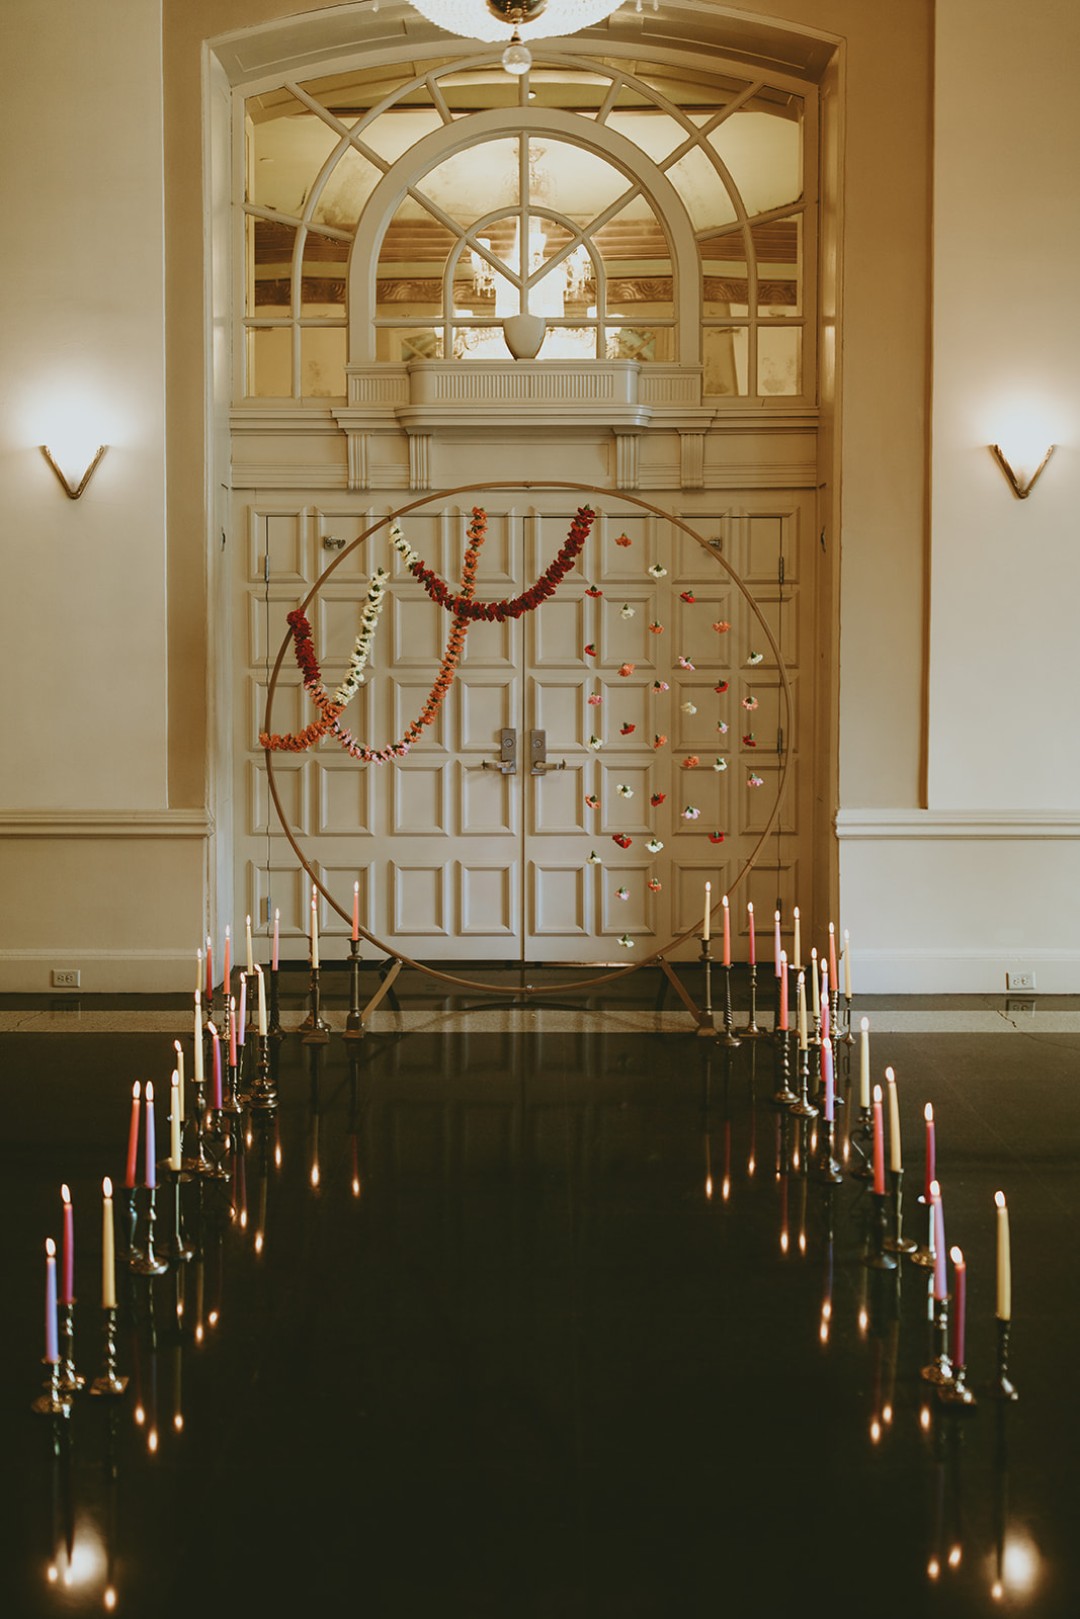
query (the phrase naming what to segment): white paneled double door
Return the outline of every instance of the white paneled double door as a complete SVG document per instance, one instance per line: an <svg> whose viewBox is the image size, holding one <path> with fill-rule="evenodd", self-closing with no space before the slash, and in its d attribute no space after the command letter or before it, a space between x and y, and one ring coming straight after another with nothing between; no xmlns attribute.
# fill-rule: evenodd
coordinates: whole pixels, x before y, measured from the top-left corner
<svg viewBox="0 0 1080 1619"><path fill-rule="evenodd" d="M274 794L257 741L246 754L243 902L264 929L280 910L283 959L302 953L312 880L296 859L298 847L333 904L320 900L320 931L346 940L356 882L362 927L386 949L423 962L514 961L632 964L701 921L706 880L721 894L770 811L778 765L779 679L766 637L713 550L664 517L615 498L534 491L519 500L498 490L439 501L401 517L405 539L439 577L458 589L471 507L487 516L474 593L482 601L512 600L542 576L564 543L578 503L598 508L593 530L576 565L543 604L517 618L472 624L456 674L434 718L404 755L382 764L360 762L327 737L307 752L272 754ZM391 548L386 527L344 555L307 607L314 647L329 690L344 677L368 587L377 566L391 575L364 682L342 717L355 739L379 750L400 739L429 702L452 622ZM287 612L304 599L345 542L395 508L385 502L362 510L250 507L245 589L251 636L243 716L254 738L263 724L269 671L283 638ZM798 509L774 501L755 532L753 514L708 516L713 546L771 574L778 542L798 556ZM315 715L289 650L274 687L272 731L300 731ZM793 808L777 841L778 867L794 867L796 818ZM774 609L775 626L794 652L795 638ZM740 703L752 691L755 725ZM780 872L766 883L770 908Z"/></svg>

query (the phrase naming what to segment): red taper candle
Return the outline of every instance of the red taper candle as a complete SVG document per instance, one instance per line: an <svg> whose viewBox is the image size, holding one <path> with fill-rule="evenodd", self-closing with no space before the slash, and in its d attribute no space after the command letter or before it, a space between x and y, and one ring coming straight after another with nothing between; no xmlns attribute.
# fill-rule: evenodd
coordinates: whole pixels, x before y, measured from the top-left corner
<svg viewBox="0 0 1080 1619"><path fill-rule="evenodd" d="M130 1119L124 1184L127 1189L133 1189L136 1183L140 1094L140 1082L136 1081L132 1089L132 1106Z"/></svg>
<svg viewBox="0 0 1080 1619"><path fill-rule="evenodd" d="M950 1251L954 1274L954 1290L952 1320L952 1359L955 1366L965 1366L965 1317L966 1295L966 1265L962 1251L958 1246L953 1246Z"/></svg>
<svg viewBox="0 0 1080 1619"><path fill-rule="evenodd" d="M353 941L359 941L359 882L354 880L353 899L352 922L352 928L351 937Z"/></svg>
<svg viewBox="0 0 1080 1619"><path fill-rule="evenodd" d="M931 1184L934 1180L936 1175L936 1152L934 1116L932 1103L925 1103L924 1113L926 1133L926 1152L924 1200L928 1207L931 1202Z"/></svg>
<svg viewBox="0 0 1080 1619"><path fill-rule="evenodd" d="M873 1089L873 1189L876 1194L885 1195L884 1140L884 1131L882 1101L882 1087L876 1084Z"/></svg>
<svg viewBox="0 0 1080 1619"><path fill-rule="evenodd" d="M65 1183L61 1189L63 1212L62 1276L61 1281L60 1302L66 1304L74 1304L74 1256L73 1211L70 1190Z"/></svg>

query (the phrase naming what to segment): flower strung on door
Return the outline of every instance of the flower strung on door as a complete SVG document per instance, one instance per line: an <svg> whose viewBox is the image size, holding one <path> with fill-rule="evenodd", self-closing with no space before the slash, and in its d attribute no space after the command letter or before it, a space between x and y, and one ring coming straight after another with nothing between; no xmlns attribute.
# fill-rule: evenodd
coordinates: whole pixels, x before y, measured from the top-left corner
<svg viewBox="0 0 1080 1619"><path fill-rule="evenodd" d="M620 847L625 849L631 846L633 840L630 836L620 833L612 835L612 840Z"/></svg>
<svg viewBox="0 0 1080 1619"><path fill-rule="evenodd" d="M632 949L635 942L629 935L625 934L618 938L619 945L628 949Z"/></svg>
<svg viewBox="0 0 1080 1619"><path fill-rule="evenodd" d="M662 734L655 734L652 745L655 751L666 745L668 740L667 736Z"/></svg>
<svg viewBox="0 0 1080 1619"><path fill-rule="evenodd" d="M620 617L626 621L634 617L637 610L627 603L624 603L620 609Z"/></svg>
<svg viewBox="0 0 1080 1619"><path fill-rule="evenodd" d="M757 709L759 705L757 697L751 694L741 698L741 706L748 711L753 711Z"/></svg>
<svg viewBox="0 0 1080 1619"><path fill-rule="evenodd" d="M698 712L697 706L690 699L680 705L682 712L692 716Z"/></svg>
<svg viewBox="0 0 1080 1619"><path fill-rule="evenodd" d="M662 891L662 884L660 880L654 877L649 879L647 883L647 887L651 892L656 893Z"/></svg>
<svg viewBox="0 0 1080 1619"><path fill-rule="evenodd" d="M601 739L594 735L590 735L588 742L588 746L594 750L598 750L602 747L602 743Z"/></svg>
<svg viewBox="0 0 1080 1619"><path fill-rule="evenodd" d="M751 773L747 780L747 786L753 788L759 788L764 785L764 779L755 773Z"/></svg>
<svg viewBox="0 0 1080 1619"><path fill-rule="evenodd" d="M714 759L713 768L715 772L723 772L727 770L728 766L728 762L725 757L719 756Z"/></svg>
<svg viewBox="0 0 1080 1619"><path fill-rule="evenodd" d="M649 632L655 635L661 635L664 631L664 625L658 621L653 620L648 626Z"/></svg>
<svg viewBox="0 0 1080 1619"><path fill-rule="evenodd" d="M654 807L658 807L665 802L667 794L657 791L652 794L650 798L650 804Z"/></svg>
<svg viewBox="0 0 1080 1619"><path fill-rule="evenodd" d="M600 598L603 594L602 590L592 585L586 587L585 595L594 598Z"/></svg>
<svg viewBox="0 0 1080 1619"><path fill-rule="evenodd" d="M632 542L629 536L625 533L621 533L615 537L614 543L619 546L625 548L630 546Z"/></svg>
<svg viewBox="0 0 1080 1619"><path fill-rule="evenodd" d="M658 580L667 576L667 569L661 564L657 562L650 565L647 571L654 579Z"/></svg>
<svg viewBox="0 0 1080 1619"><path fill-rule="evenodd" d="M658 853L663 849L664 845L662 840L654 836L647 842L646 847L650 853Z"/></svg>
<svg viewBox="0 0 1080 1619"><path fill-rule="evenodd" d="M726 680L722 680L714 686L714 691L718 694L724 694L729 688L729 682Z"/></svg>
<svg viewBox="0 0 1080 1619"><path fill-rule="evenodd" d="M603 699L602 694L596 693L588 695L587 702L589 706L597 706L601 704Z"/></svg>
<svg viewBox="0 0 1080 1619"><path fill-rule="evenodd" d="M594 644L590 643L587 643L584 648L584 655L594 657L596 656L596 650Z"/></svg>
<svg viewBox="0 0 1080 1619"><path fill-rule="evenodd" d="M585 802L586 806L591 809L598 809L600 802L598 796L594 794L585 794Z"/></svg>
<svg viewBox="0 0 1080 1619"><path fill-rule="evenodd" d="M601 856L594 851L591 851L587 858L587 863L595 865L598 865L602 863Z"/></svg>
<svg viewBox="0 0 1080 1619"><path fill-rule="evenodd" d="M682 655L678 655L677 662L680 668L692 671L697 667L689 659Z"/></svg>
<svg viewBox="0 0 1080 1619"><path fill-rule="evenodd" d="M725 839L726 834L721 831L715 831L708 834L710 843L715 844L722 843Z"/></svg>
<svg viewBox="0 0 1080 1619"><path fill-rule="evenodd" d="M689 804L684 807L681 813L683 819L689 821L698 819L701 812L699 808Z"/></svg>
<svg viewBox="0 0 1080 1619"><path fill-rule="evenodd" d="M618 670L619 677L628 678L634 673L635 665L633 662L626 662L621 665Z"/></svg>
<svg viewBox="0 0 1080 1619"><path fill-rule="evenodd" d="M699 755L694 754L689 754L682 759L681 764L681 768L686 769L691 769L697 767L700 763Z"/></svg>
<svg viewBox="0 0 1080 1619"><path fill-rule="evenodd" d="M616 897L622 901L627 901L629 898L629 891L625 886L620 886L616 891Z"/></svg>
<svg viewBox="0 0 1080 1619"><path fill-rule="evenodd" d="M669 690L669 685L666 681L657 679L652 684L652 690L654 694L659 694Z"/></svg>
<svg viewBox="0 0 1080 1619"><path fill-rule="evenodd" d="M727 734L729 727L727 722L722 720L716 721L716 729L717 733L722 735Z"/></svg>
<svg viewBox="0 0 1080 1619"><path fill-rule="evenodd" d="M625 722L620 729L620 734L623 736L627 736L633 733L636 729L636 725L631 722Z"/></svg>
<svg viewBox="0 0 1080 1619"><path fill-rule="evenodd" d="M756 748L757 742L754 733L749 732L743 735L742 740L743 745L749 748Z"/></svg>
<svg viewBox="0 0 1080 1619"><path fill-rule="evenodd" d="M692 590L688 590L680 593L680 598L684 603L693 604L696 599Z"/></svg>
<svg viewBox="0 0 1080 1619"><path fill-rule="evenodd" d="M750 651L747 658L747 663L752 666L756 666L762 662L764 658L764 654L756 651Z"/></svg>
<svg viewBox="0 0 1080 1619"><path fill-rule="evenodd" d="M729 621L720 620L716 621L712 624L712 629L716 632L720 634L726 633L730 630L731 626Z"/></svg>
<svg viewBox="0 0 1080 1619"><path fill-rule="evenodd" d="M622 783L618 783L616 789L617 793L626 799L633 798L633 790L628 784Z"/></svg>

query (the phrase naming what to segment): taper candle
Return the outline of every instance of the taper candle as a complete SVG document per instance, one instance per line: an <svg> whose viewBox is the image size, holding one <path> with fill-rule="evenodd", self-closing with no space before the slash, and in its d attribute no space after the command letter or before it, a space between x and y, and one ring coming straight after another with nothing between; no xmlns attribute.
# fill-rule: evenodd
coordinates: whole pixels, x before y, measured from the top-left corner
<svg viewBox="0 0 1080 1619"><path fill-rule="evenodd" d="M45 1361L50 1364L59 1363L56 1264L56 1245L51 1237L45 1241L46 1259L45 1311Z"/></svg>
<svg viewBox="0 0 1080 1619"><path fill-rule="evenodd" d="M749 965L756 965L756 949L754 912L753 901L747 903Z"/></svg>
<svg viewBox="0 0 1080 1619"><path fill-rule="evenodd" d="M902 1170L901 1137L897 1088L894 1070L888 1066L885 1071L889 1109L890 1157L889 1167L891 1171L896 1172Z"/></svg>
<svg viewBox="0 0 1080 1619"><path fill-rule="evenodd" d="M178 1078L178 1092L179 1114L182 1126L185 1115L185 1072L183 1050L180 1040L175 1040L174 1045L176 1056L176 1070Z"/></svg>
<svg viewBox="0 0 1080 1619"><path fill-rule="evenodd" d="M1011 1320L1011 1261L1009 1216L1004 1193L1000 1190L995 1193L997 1236L997 1268L996 1315L998 1319L1006 1322Z"/></svg>
<svg viewBox="0 0 1080 1619"><path fill-rule="evenodd" d="M147 1188L152 1189L156 1187L156 1161L153 1081L147 1081L145 1096L145 1154L144 1183Z"/></svg>
<svg viewBox="0 0 1080 1619"><path fill-rule="evenodd" d="M277 971L279 967L279 943L280 921L280 910L275 908L272 944L272 955L271 964L272 970Z"/></svg>
<svg viewBox="0 0 1080 1619"><path fill-rule="evenodd" d="M781 921L780 910L776 909L774 913L774 965L775 975L779 978L780 970L781 938Z"/></svg>
<svg viewBox="0 0 1080 1619"><path fill-rule="evenodd" d="M232 969L231 956L231 934L230 927L227 923L225 930L223 965L223 985L226 998L228 995Z"/></svg>
<svg viewBox="0 0 1080 1619"><path fill-rule="evenodd" d="M359 882L354 880L353 895L352 926L351 939L357 943L359 939Z"/></svg>
<svg viewBox="0 0 1080 1619"><path fill-rule="evenodd" d="M201 992L196 990L194 1000L194 1083L200 1086L204 1081L203 1034L201 999Z"/></svg>
<svg viewBox="0 0 1080 1619"><path fill-rule="evenodd" d="M141 1085L137 1080L132 1087L132 1104L129 1127L124 1187L133 1189L136 1183L139 1115Z"/></svg>
<svg viewBox="0 0 1080 1619"><path fill-rule="evenodd" d="M237 1065L237 1036L236 1003L235 997L229 996L229 1065L234 1069Z"/></svg>
<svg viewBox="0 0 1080 1619"><path fill-rule="evenodd" d="M820 972L821 984L819 995L819 1019L822 1038L831 1036L831 1022L829 992L829 971L827 963L822 963Z"/></svg>
<svg viewBox="0 0 1080 1619"><path fill-rule="evenodd" d="M828 949L829 981L837 989L839 983L837 967L835 925L831 920L828 925Z"/></svg>
<svg viewBox="0 0 1080 1619"><path fill-rule="evenodd" d="M947 1259L941 1191L939 1182L935 1179L931 1184L931 1200L935 1240L933 1296L936 1301L944 1300L947 1296L946 1263Z"/></svg>
<svg viewBox="0 0 1080 1619"><path fill-rule="evenodd" d="M703 942L709 942L711 935L711 881L705 881L704 909L702 935Z"/></svg>
<svg viewBox="0 0 1080 1619"><path fill-rule="evenodd" d="M313 970L318 970L320 965L319 954L319 940L317 906L317 902L314 898L311 903L310 944L310 950L311 966Z"/></svg>
<svg viewBox="0 0 1080 1619"><path fill-rule="evenodd" d="M74 1304L74 1248L73 1209L70 1190L66 1182L61 1189L63 1209L62 1264L59 1302L66 1304Z"/></svg>
<svg viewBox="0 0 1080 1619"><path fill-rule="evenodd" d="M788 975L788 965L786 952L782 950L780 957L780 979L778 1013L778 1026L781 1031L788 1031L789 1025L788 1000L789 996Z"/></svg>
<svg viewBox="0 0 1080 1619"><path fill-rule="evenodd" d="M800 968L798 972L797 983L798 1018L798 1042L800 1051L808 1049L808 1031L805 971Z"/></svg>
<svg viewBox="0 0 1080 1619"><path fill-rule="evenodd" d="M243 1047L246 1041L247 999L247 982L248 974L241 974L239 1008L237 1018L237 1043L239 1047Z"/></svg>
<svg viewBox="0 0 1080 1619"><path fill-rule="evenodd" d="M811 948L811 980L812 1002L816 1015L820 1007L820 980L817 950L815 946Z"/></svg>
<svg viewBox="0 0 1080 1619"><path fill-rule="evenodd" d="M801 948L801 923L799 906L794 906L793 911L793 947L791 965L797 969L802 965Z"/></svg>
<svg viewBox="0 0 1080 1619"><path fill-rule="evenodd" d="M182 1116L181 1112L178 1071L174 1069L171 1080L170 1105L170 1147L169 1168L176 1173L182 1169L181 1125Z"/></svg>
<svg viewBox="0 0 1080 1619"><path fill-rule="evenodd" d="M723 966L731 966L731 948L730 909L728 897L725 893L722 899L723 929Z"/></svg>
<svg viewBox="0 0 1080 1619"><path fill-rule="evenodd" d="M864 1016L860 1022L860 1107L864 1110L869 1110L870 1104L870 1087L869 1078L870 1072L869 1049L869 1019Z"/></svg>
<svg viewBox="0 0 1080 1619"><path fill-rule="evenodd" d="M953 1266L954 1282L953 1305L951 1315L952 1337L951 1355L954 1366L965 1366L966 1263L961 1249L955 1245L949 1250Z"/></svg>
<svg viewBox="0 0 1080 1619"><path fill-rule="evenodd" d="M246 916L246 951L247 973L253 972L253 950L252 939L251 918L250 914Z"/></svg>
<svg viewBox="0 0 1080 1619"><path fill-rule="evenodd" d="M933 1105L928 1102L924 1108L926 1143L924 1193L924 1201L928 1206L931 1201L931 1185L936 1175L936 1150Z"/></svg>
<svg viewBox="0 0 1080 1619"><path fill-rule="evenodd" d="M261 966L256 965L256 974L258 986L258 993L257 1000L259 1033L262 1038L267 1035L267 1019L264 980L264 976Z"/></svg>
<svg viewBox="0 0 1080 1619"><path fill-rule="evenodd" d="M197 969L195 987L196 991L201 994L204 980L203 961L203 954L201 946L197 951Z"/></svg>
<svg viewBox="0 0 1080 1619"><path fill-rule="evenodd" d="M102 1183L103 1198L102 1211L102 1297L101 1301L103 1309L113 1309L117 1308L115 1269L115 1240L113 1210L113 1191L111 1178L105 1176Z"/></svg>
<svg viewBox="0 0 1080 1619"><path fill-rule="evenodd" d="M212 1002L213 988L212 941L207 934L205 954L205 966L206 970L205 989L206 998L208 1003Z"/></svg>
<svg viewBox="0 0 1080 1619"><path fill-rule="evenodd" d="M844 991L846 998L850 1000L852 996L852 979L850 961L850 938L849 931L844 929L844 941L843 957L844 967Z"/></svg>
<svg viewBox="0 0 1080 1619"><path fill-rule="evenodd" d="M882 1111L882 1090L880 1085L873 1086L873 1189L876 1194L885 1196L884 1145L884 1133Z"/></svg>
<svg viewBox="0 0 1080 1619"><path fill-rule="evenodd" d="M219 1035L216 1027L213 1022L209 1022L207 1028L211 1038L212 1066L212 1105L215 1110L221 1111L223 1104L221 1056Z"/></svg>
<svg viewBox="0 0 1080 1619"><path fill-rule="evenodd" d="M832 1043L831 1039L827 1036L822 1039L821 1050L825 1094L824 1103L825 1108L824 1117L826 1122L830 1123L834 1121L835 1115L835 1082Z"/></svg>

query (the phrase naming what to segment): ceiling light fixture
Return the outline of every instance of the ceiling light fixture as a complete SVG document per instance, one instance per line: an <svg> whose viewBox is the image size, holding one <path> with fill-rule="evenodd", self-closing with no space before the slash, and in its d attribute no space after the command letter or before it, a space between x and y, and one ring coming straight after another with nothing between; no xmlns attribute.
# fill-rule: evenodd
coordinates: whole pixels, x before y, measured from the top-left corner
<svg viewBox="0 0 1080 1619"><path fill-rule="evenodd" d="M519 76L527 71L532 63L527 40L567 35L605 19L617 9L623 0L410 0L415 9L436 25L464 37L494 43L504 40L508 26L512 34L501 59L504 70Z"/></svg>

